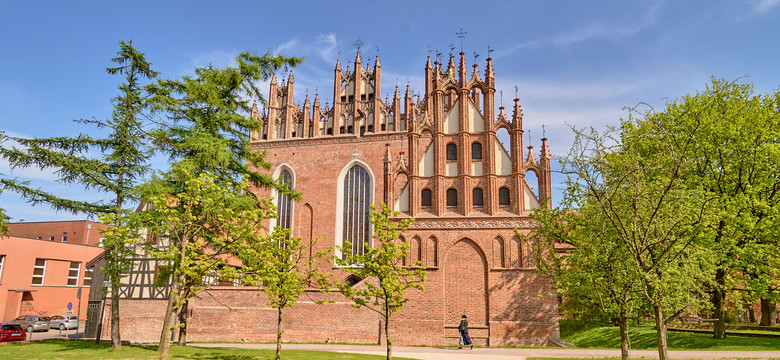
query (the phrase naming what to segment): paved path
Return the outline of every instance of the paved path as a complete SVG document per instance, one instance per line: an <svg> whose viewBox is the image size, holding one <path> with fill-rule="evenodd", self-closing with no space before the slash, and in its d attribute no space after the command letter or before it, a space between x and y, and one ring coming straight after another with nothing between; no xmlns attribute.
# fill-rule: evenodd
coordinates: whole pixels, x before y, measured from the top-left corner
<svg viewBox="0 0 780 360"><path fill-rule="evenodd" d="M457 350L451 347L412 347L394 346L393 351L393 356L425 360L510 360L522 360L529 357L567 358L588 358L611 357L620 358L620 350L546 348L542 349L491 348L481 348ZM756 359L780 359L780 351L669 351L670 359L743 359L747 358ZM385 347L374 345L338 345L316 344L284 344L283 349L328 351L380 355L385 355ZM218 348L257 349L276 349L276 344L231 344L202 343L188 345L192 346ZM632 358L659 358L656 350L635 350L630 353Z"/></svg>

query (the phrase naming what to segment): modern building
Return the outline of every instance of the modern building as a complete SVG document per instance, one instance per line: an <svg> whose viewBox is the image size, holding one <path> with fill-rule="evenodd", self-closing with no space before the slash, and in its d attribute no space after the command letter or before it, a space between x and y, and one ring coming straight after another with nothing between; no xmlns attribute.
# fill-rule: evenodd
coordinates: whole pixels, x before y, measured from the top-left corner
<svg viewBox="0 0 780 360"><path fill-rule="evenodd" d="M84 319L91 280L92 269L85 266L88 261L97 256L103 251L100 247L76 243L85 239L74 239L65 242L15 236L0 237L0 312L0 322L5 322L23 314L50 315L71 313ZM53 232L60 234L64 233L73 234L68 226Z"/></svg>
<svg viewBox="0 0 780 360"><path fill-rule="evenodd" d="M307 95L302 104L294 102L294 74L280 84L275 75L271 81L268 108L261 111L254 107L252 116L263 123L263 130L250 135L252 148L267 152L267 160L275 165L269 174L283 179L303 195L297 202L261 188L260 196L274 197L280 214L268 225L288 227L304 241L319 238L314 252L351 242L356 253L372 246L373 229L368 219L370 205L388 204L404 216L417 219L401 239L410 243L411 253L406 264L420 264L430 278L425 291L410 291L408 304L398 313L391 330L398 344L444 345L457 343L460 315L468 315L471 335L477 345L547 345L559 341L557 298L550 294L550 280L534 272L532 246L520 237L534 226L529 214L536 208L551 206L550 155L546 139L541 139L538 156L523 141L523 115L517 98L509 113L495 104L495 81L492 58L481 71L478 64L467 65L462 52L458 61L451 54L447 65L429 60L424 67L425 93L414 97L408 85L402 97L397 86L391 98L381 99L381 63L364 64L359 51L352 66L343 71L339 61L334 69L333 104L322 106L318 95L311 101ZM213 285L190 303L189 341L274 341L276 312L267 306L259 288ZM285 340L307 342L382 343L380 316L366 309L355 309L339 295L311 289L285 314ZM152 281L157 265L150 259L137 262L121 289L122 338L133 341L158 340L165 306L163 291L155 290ZM318 267L355 286L363 286L363 279L352 278L324 259ZM332 301L319 306L320 299Z"/></svg>
<svg viewBox="0 0 780 360"><path fill-rule="evenodd" d="M107 226L99 222L84 220L78 220L74 221L55 221L33 222L15 222L6 224L9 230L7 235L75 244L82 244L98 246L102 238L101 231L107 229Z"/></svg>

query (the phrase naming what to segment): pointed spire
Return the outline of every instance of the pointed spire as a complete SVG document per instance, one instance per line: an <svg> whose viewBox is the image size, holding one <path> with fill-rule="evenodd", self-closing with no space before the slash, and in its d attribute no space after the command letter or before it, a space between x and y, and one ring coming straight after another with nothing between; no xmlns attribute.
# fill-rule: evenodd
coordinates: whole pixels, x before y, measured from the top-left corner
<svg viewBox="0 0 780 360"><path fill-rule="evenodd" d="M377 55L377 56L375 60L375 64L374 67L376 68L380 68L381 66L378 54Z"/></svg>
<svg viewBox="0 0 780 360"><path fill-rule="evenodd" d="M288 82L287 80L288 85L292 83L294 83L293 71L291 69L289 73Z"/></svg>
<svg viewBox="0 0 780 360"><path fill-rule="evenodd" d="M341 68L340 59L337 59L337 63L335 69L335 70L340 71L341 71Z"/></svg>
<svg viewBox="0 0 780 360"><path fill-rule="evenodd" d="M319 103L319 98L318 93L315 93L314 104L315 107L319 108L320 104Z"/></svg>
<svg viewBox="0 0 780 360"><path fill-rule="evenodd" d="M276 85L277 81L276 74L275 72L273 73L272 74L271 84L272 84Z"/></svg>
<svg viewBox="0 0 780 360"><path fill-rule="evenodd" d="M405 96L406 98L410 98L411 95L409 83L408 85L407 83Z"/></svg>
<svg viewBox="0 0 780 360"><path fill-rule="evenodd" d="M432 68L430 55L429 54L427 58L426 69L430 69Z"/></svg>
<svg viewBox="0 0 780 360"><path fill-rule="evenodd" d="M253 102L251 110L251 118L254 119L258 119L259 117L258 109L256 100L253 100Z"/></svg>
<svg viewBox="0 0 780 360"><path fill-rule="evenodd" d="M541 139L542 141L540 157L543 159L550 159L551 155L550 157L549 149L547 143L547 138L545 137Z"/></svg>
<svg viewBox="0 0 780 360"><path fill-rule="evenodd" d="M492 58L489 57L485 60L487 61L486 72L486 79L492 79L494 76L494 72L492 62Z"/></svg>
<svg viewBox="0 0 780 360"><path fill-rule="evenodd" d="M519 104L519 98L515 98L514 100L513 117L512 121L515 128L522 130L522 112L521 108Z"/></svg>
<svg viewBox="0 0 780 360"><path fill-rule="evenodd" d="M465 74L466 70L466 65L464 56L465 54L464 52L460 52L460 71Z"/></svg>
<svg viewBox="0 0 780 360"><path fill-rule="evenodd" d="M448 65L447 72L454 70L455 66L454 59L454 57L452 53L450 53L449 63Z"/></svg>
<svg viewBox="0 0 780 360"><path fill-rule="evenodd" d="M304 105L305 106L309 106L309 97L308 92L305 96Z"/></svg>
<svg viewBox="0 0 780 360"><path fill-rule="evenodd" d="M396 85L395 89L395 93L394 97L395 99L399 99L400 98L400 94L398 85Z"/></svg>

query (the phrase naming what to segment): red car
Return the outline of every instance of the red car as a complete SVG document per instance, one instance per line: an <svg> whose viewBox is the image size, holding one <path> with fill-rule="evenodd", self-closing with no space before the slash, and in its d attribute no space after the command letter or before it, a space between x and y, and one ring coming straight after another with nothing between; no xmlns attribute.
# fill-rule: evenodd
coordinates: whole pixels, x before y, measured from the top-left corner
<svg viewBox="0 0 780 360"><path fill-rule="evenodd" d="M26 340L26 332L20 325L16 324L0 324L0 342L5 341L22 341Z"/></svg>

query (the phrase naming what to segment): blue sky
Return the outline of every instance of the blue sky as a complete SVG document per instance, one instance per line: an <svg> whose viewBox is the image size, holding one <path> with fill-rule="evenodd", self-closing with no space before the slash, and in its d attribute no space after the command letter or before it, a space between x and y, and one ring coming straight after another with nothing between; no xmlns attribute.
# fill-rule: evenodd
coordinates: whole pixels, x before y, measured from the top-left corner
<svg viewBox="0 0 780 360"><path fill-rule="evenodd" d="M119 78L108 76L105 71L118 48L118 40L131 40L165 77L178 77L209 63L225 66L238 51L278 51L307 58L295 72L296 100L320 90L320 98L331 100L333 68L338 57L345 66L354 60L357 37L364 42L362 54L373 62L378 50L383 72L382 96L391 95L396 84L421 93L427 46L448 56L451 42L460 50L459 28L467 32L462 45L470 63L476 51L481 72L489 45L492 49L498 90L503 91L503 104L509 109L516 90L524 110L524 124L537 148L544 124L552 153L562 157L571 146L572 134L567 125L604 127L627 115L622 108L644 102L662 107L664 102L704 88L712 76L734 79L746 76L760 94L775 90L780 82L780 0L708 1L403 1L381 2L359 1L227 1L217 2L195 1L0 1L0 129L14 135L43 137L95 133L95 129L74 123L73 118L108 118ZM13 194L0 194L0 205L14 221L82 219L86 216L57 213L45 206L30 207ZM50 181L57 177L46 171L29 170L13 172L0 160L0 173L30 180L45 189L83 199L101 199L105 194L85 193ZM554 201L560 200L554 183Z"/></svg>

